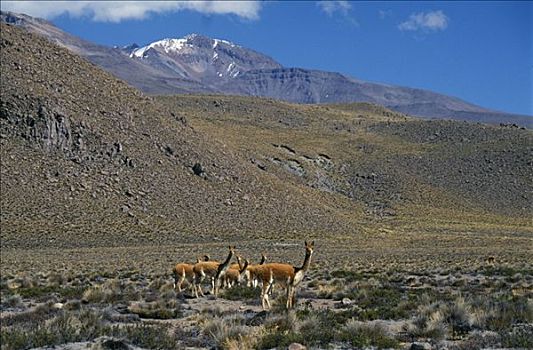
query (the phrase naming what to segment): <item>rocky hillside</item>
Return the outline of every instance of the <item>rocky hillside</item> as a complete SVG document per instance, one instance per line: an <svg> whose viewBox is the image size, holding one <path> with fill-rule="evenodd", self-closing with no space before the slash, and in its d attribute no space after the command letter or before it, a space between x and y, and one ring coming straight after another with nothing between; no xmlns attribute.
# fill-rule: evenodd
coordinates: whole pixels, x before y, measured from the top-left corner
<svg viewBox="0 0 533 350"><path fill-rule="evenodd" d="M449 227L459 231L505 228L506 232L530 226L533 180L533 135L531 131L514 127L496 127L452 121L423 121L371 104L296 105L262 98L211 96L186 96L148 97L81 58L43 38L11 25L2 24L1 51L0 157L1 192L0 209L2 247L15 248L127 246L140 244L159 246L178 242L204 242L311 237L343 237L381 234L384 229L401 234L422 231L438 232Z"/></svg>
<svg viewBox="0 0 533 350"><path fill-rule="evenodd" d="M533 117L524 116L488 110L456 98L425 90L362 81L336 73L297 68L284 67L270 57L227 41L194 34L181 38L159 40L142 47L135 44L121 49L104 47L90 43L63 32L46 21L23 15L2 12L1 21L19 25L42 35L84 57L145 92L151 94L210 93L233 94L268 97L298 103L326 103L367 102L379 104L406 114L428 118L466 120L497 124L513 124L533 128Z"/></svg>
<svg viewBox="0 0 533 350"><path fill-rule="evenodd" d="M287 182L298 183L323 193L339 195L361 205L368 219L381 221L382 224L403 223L410 225L428 220L443 226L463 222L490 221L497 217L514 222L526 222L532 213L533 192L533 132L515 127L501 126L497 127L454 121L427 121L411 118L372 104L295 105L248 97L189 96L185 97L160 97L161 101L178 114L188 115L191 122L197 129L225 141L237 149L260 169Z"/></svg>
<svg viewBox="0 0 533 350"><path fill-rule="evenodd" d="M357 232L333 210L329 199L317 200L317 194L306 188L283 182L243 160L228 146L196 131L189 125L186 117L177 114L79 57L45 39L15 26L2 24L1 51L0 153L1 157L1 238L3 247L48 247L105 246L137 244L161 244L179 241L212 241L222 237L239 240L244 237L279 236L298 228L298 234L312 235L334 230Z"/></svg>

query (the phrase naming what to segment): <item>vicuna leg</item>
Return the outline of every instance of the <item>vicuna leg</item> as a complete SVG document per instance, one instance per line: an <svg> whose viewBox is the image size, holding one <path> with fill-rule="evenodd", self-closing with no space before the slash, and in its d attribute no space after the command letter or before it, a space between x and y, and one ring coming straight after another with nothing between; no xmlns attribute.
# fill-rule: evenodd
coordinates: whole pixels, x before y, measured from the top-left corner
<svg viewBox="0 0 533 350"><path fill-rule="evenodd" d="M268 283L264 282L262 287L261 296L262 306L263 310L266 310L271 308L268 295L268 291L270 283Z"/></svg>
<svg viewBox="0 0 533 350"><path fill-rule="evenodd" d="M287 309L290 309L292 304L291 301L292 288L289 284L289 286L287 286L287 294L286 292L287 298L286 305Z"/></svg>
<svg viewBox="0 0 533 350"><path fill-rule="evenodd" d="M182 285L185 280L186 277L185 274L182 274L179 278L178 282L177 283L177 287L179 292L181 293L182 291Z"/></svg>
<svg viewBox="0 0 533 350"><path fill-rule="evenodd" d="M200 295L203 296L205 296L202 290L202 289L201 285L204 279L205 275L203 273L195 277L194 280L193 284L194 283L193 287L194 289L196 298L198 298L198 290L200 291Z"/></svg>

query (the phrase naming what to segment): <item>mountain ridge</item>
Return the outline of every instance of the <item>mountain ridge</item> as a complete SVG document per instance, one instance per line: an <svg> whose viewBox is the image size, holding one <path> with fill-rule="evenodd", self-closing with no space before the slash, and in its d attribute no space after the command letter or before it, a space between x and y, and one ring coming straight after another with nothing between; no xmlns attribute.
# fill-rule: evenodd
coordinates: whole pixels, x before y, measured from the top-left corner
<svg viewBox="0 0 533 350"><path fill-rule="evenodd" d="M400 112L423 118L451 119L498 124L513 124L533 128L533 117L490 110L464 101L457 97L452 97L426 90L364 81L346 76L341 73L290 67L284 67L269 56L221 39L214 39L197 34L171 40L181 43L182 49L167 52L156 47L147 48L160 40L141 47L109 48L88 42L64 32L44 20L3 11L0 20L21 26L45 36L79 54L146 93L168 95L179 93L211 93L268 97L298 103L334 103L367 102L376 103ZM143 48L153 53L146 58L133 56L133 51L139 52Z"/></svg>

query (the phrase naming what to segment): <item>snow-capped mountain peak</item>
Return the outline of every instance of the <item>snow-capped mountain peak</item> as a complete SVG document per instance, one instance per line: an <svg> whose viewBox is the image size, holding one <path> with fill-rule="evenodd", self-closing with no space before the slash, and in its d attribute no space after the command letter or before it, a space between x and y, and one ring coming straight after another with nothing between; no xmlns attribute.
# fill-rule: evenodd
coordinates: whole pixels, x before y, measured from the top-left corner
<svg viewBox="0 0 533 350"><path fill-rule="evenodd" d="M166 38L161 40L160 40L143 47L135 49L131 52L130 57L143 58L148 50L152 48L159 48L163 49L165 53L176 52L181 51L184 47L189 46L193 46L187 42L190 41L186 38L176 39Z"/></svg>
<svg viewBox="0 0 533 350"><path fill-rule="evenodd" d="M236 47L237 45L229 41L220 39L211 39L213 40L213 44L212 48L214 49L219 45L217 44L222 43L228 45L232 47Z"/></svg>
<svg viewBox="0 0 533 350"><path fill-rule="evenodd" d="M131 51L130 56L132 58L144 58L146 55L148 50L153 48L162 50L166 53L178 53L182 52L184 48L204 47L209 45L212 50L215 50L221 43L232 48L239 48L241 47L229 41L221 39L212 39L195 33L186 35L182 38L167 38L153 42L143 47L138 47ZM212 54L215 59L218 54L216 52Z"/></svg>
<svg viewBox="0 0 533 350"><path fill-rule="evenodd" d="M190 34L178 39L167 38L153 42L143 47L137 47L130 51L124 50L130 58L143 60L147 64L163 69L188 79L193 79L203 81L222 80L235 78L241 74L252 69L265 68L278 68L282 66L269 57L249 49L244 48L229 41L221 39L214 39L198 34Z"/></svg>

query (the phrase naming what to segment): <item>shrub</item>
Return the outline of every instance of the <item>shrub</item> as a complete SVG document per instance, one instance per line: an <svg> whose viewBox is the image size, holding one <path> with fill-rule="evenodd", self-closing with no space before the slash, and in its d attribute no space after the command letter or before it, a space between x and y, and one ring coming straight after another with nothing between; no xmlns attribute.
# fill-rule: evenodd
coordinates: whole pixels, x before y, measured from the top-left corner
<svg viewBox="0 0 533 350"><path fill-rule="evenodd" d="M4 298L3 297L2 307L6 307L13 308L20 307L24 304L22 304L22 299L20 295L14 294L16 295L10 295Z"/></svg>
<svg viewBox="0 0 533 350"><path fill-rule="evenodd" d="M284 332L274 331L263 336L258 344L258 349L271 349L275 348L282 349L286 348L292 343L304 343L303 336L294 332L282 333Z"/></svg>
<svg viewBox="0 0 533 350"><path fill-rule="evenodd" d="M65 276L60 273L52 272L54 273L50 273L47 279L47 283L49 287L58 287L64 284L66 279L65 280Z"/></svg>
<svg viewBox="0 0 533 350"><path fill-rule="evenodd" d="M207 321L203 327L203 333L211 339L218 348L227 348L227 345L238 339L245 337L249 332L249 327L245 326L245 318L239 314L233 314L226 316L216 317Z"/></svg>
<svg viewBox="0 0 533 350"><path fill-rule="evenodd" d="M103 323L101 316L93 311L83 311L78 313L66 313L62 312L51 318L44 317L39 313L33 313L37 317L2 328L1 338L3 348L10 349L23 349L35 347L53 346L70 342L85 341L96 337L103 334L106 329Z"/></svg>
<svg viewBox="0 0 533 350"><path fill-rule="evenodd" d="M36 307L35 309L11 315L6 316L2 318L2 327L18 326L28 328L34 328L38 326L38 324L52 318L58 314L58 310L53 308L51 302L46 304L42 304Z"/></svg>
<svg viewBox="0 0 533 350"><path fill-rule="evenodd" d="M421 305L418 309L417 314L413 320L404 327L404 330L409 338L413 339L424 338L430 338L436 340L440 340L444 339L447 333L447 328L444 322L444 314L442 310L443 306L441 303L433 303L429 305Z"/></svg>
<svg viewBox="0 0 533 350"><path fill-rule="evenodd" d="M330 275L335 278L342 278L349 282L362 280L368 278L368 275L363 274L358 272L345 270L335 270L337 271L332 271Z"/></svg>
<svg viewBox="0 0 533 350"><path fill-rule="evenodd" d="M460 297L453 302L449 304L443 309L445 322L451 327L452 336L455 337L455 336L467 334L472 328L472 309L470 305L466 302L464 298Z"/></svg>
<svg viewBox="0 0 533 350"><path fill-rule="evenodd" d="M297 317L295 313L291 311L281 314L272 314L267 317L264 322L264 327L268 330L277 330L281 332L291 332L296 331L298 325L298 321Z"/></svg>
<svg viewBox="0 0 533 350"><path fill-rule="evenodd" d="M334 340L336 335L337 323L334 319L333 312L317 312L310 315L300 323L298 329L302 336L305 344L317 344L326 345Z"/></svg>
<svg viewBox="0 0 533 350"><path fill-rule="evenodd" d="M483 332L475 331L470 334L466 340L459 345L461 350L481 349L492 348L497 348L501 347L501 337L498 333L489 331Z"/></svg>
<svg viewBox="0 0 533 350"><path fill-rule="evenodd" d="M115 302L121 300L123 296L122 293L122 287L121 282L115 279L107 280L104 284L89 287L82 295L82 300L86 302L93 303L104 303Z"/></svg>
<svg viewBox="0 0 533 350"><path fill-rule="evenodd" d="M399 348L399 341L388 335L384 328L377 324L369 325L352 319L343 327L341 328L339 336L338 335L339 340L347 342L353 346L359 348L363 348L371 346L376 347L379 349L388 348Z"/></svg>
<svg viewBox="0 0 533 350"><path fill-rule="evenodd" d="M155 302L139 302L131 304L128 309L130 312L138 315L142 318L155 319L170 319L178 317L180 314L180 309L178 305L175 300L166 301L164 300L160 300Z"/></svg>
<svg viewBox="0 0 533 350"><path fill-rule="evenodd" d="M402 303L402 294L400 290L392 286L384 286L380 288L376 287L359 289L347 294L346 295L356 303L362 310L357 317L361 320L390 319L399 319L407 317L408 313L405 309L406 304ZM375 284L372 281L368 283Z"/></svg>
<svg viewBox="0 0 533 350"><path fill-rule="evenodd" d="M176 349L176 339L169 333L170 327L169 325L160 324L156 325L138 324L137 325L119 326L113 326L107 333L111 336L124 338L133 344L143 348L152 349Z"/></svg>
<svg viewBox="0 0 533 350"><path fill-rule="evenodd" d="M238 285L231 288L223 290L220 297L230 300L246 300L255 299L259 300L261 292L261 289L259 288L248 287L243 285Z"/></svg>
<svg viewBox="0 0 533 350"><path fill-rule="evenodd" d="M533 323L533 302L529 301L528 298L522 297L514 297L507 300L501 300L489 303L486 307L491 310L489 315L486 320L486 327L490 330L501 332L509 330L513 324L522 323Z"/></svg>
<svg viewBox="0 0 533 350"><path fill-rule="evenodd" d="M516 348L533 349L533 324L518 324L513 327L511 331L504 334L502 338L502 342L504 347L511 348Z"/></svg>

